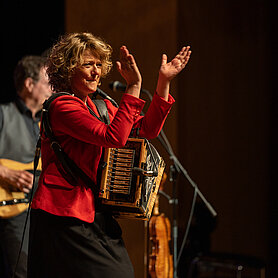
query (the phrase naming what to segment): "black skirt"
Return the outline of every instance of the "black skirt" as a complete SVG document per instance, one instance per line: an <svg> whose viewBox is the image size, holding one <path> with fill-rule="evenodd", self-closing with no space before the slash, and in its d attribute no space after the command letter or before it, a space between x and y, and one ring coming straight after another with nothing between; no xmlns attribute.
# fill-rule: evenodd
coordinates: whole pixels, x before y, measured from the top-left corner
<svg viewBox="0 0 278 278"><path fill-rule="evenodd" d="M28 278L69 278L73 277L84 278L129 278L134 277L134 271L121 236L121 228L114 218L108 213L96 213L95 220L93 223L87 223L75 218L57 216L38 210L32 209L31 214L30 233L28 259Z"/></svg>

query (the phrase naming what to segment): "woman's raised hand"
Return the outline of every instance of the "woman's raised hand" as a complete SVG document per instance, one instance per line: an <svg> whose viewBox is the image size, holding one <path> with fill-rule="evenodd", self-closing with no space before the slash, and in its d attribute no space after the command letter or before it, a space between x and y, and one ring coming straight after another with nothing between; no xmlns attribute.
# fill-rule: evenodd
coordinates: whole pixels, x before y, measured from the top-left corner
<svg viewBox="0 0 278 278"><path fill-rule="evenodd" d="M190 46L186 46L188 47L183 47L180 52L176 55L172 61L168 62L167 61L167 55L165 54L162 55L161 65L160 67L158 80L156 90L157 94L163 98L167 101L168 99L170 87L170 83L173 78L178 74L179 74L189 61L191 53L190 48Z"/></svg>
<svg viewBox="0 0 278 278"><path fill-rule="evenodd" d="M126 46L122 46L120 49L120 57L119 61L116 62L117 66L117 68L119 72L125 80L127 84L127 87L126 92L133 95L137 97L139 97L140 92L141 88L141 84L142 80L140 72L137 66L134 58L132 54L129 53L129 51Z"/></svg>
<svg viewBox="0 0 278 278"><path fill-rule="evenodd" d="M162 58L160 70L159 72L161 78L162 77L169 81L171 81L175 76L179 74L189 61L191 53L190 48L190 46L186 46L188 47L183 47L180 52L176 55L172 61L168 62L167 61L167 55L165 54L162 55Z"/></svg>

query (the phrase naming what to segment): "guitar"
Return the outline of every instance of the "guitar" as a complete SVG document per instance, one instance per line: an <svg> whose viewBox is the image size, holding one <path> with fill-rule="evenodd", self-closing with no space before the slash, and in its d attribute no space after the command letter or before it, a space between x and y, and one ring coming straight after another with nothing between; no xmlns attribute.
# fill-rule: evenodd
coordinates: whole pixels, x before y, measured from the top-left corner
<svg viewBox="0 0 278 278"><path fill-rule="evenodd" d="M6 182L2 180L0 182L0 218L9 218L18 215L27 209L28 205L29 199L27 194L18 190L18 191L13 187ZM33 169L34 167L33 162L27 163L23 163L7 159L0 159L0 164L11 169L16 170L24 170L33 173ZM39 176L41 169L41 158L37 167Z"/></svg>

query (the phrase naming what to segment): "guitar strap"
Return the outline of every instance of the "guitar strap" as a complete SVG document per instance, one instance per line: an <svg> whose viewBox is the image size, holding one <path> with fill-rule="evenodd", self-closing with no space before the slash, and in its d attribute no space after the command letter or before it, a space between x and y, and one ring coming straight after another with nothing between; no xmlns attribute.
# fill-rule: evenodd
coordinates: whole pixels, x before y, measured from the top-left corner
<svg viewBox="0 0 278 278"><path fill-rule="evenodd" d="M54 93L49 99L45 101L43 105L42 122L42 130L44 130L46 136L50 139L51 143L51 147L59 160L64 170L77 182L79 177L91 188L96 200L98 196L98 187L94 183L90 177L81 169L77 166L75 162L65 153L60 144L57 140L53 132L50 124L49 115L49 109L52 102L58 97L65 95L72 95L63 91L62 93ZM99 120L106 124L110 124L110 121L106 104L103 100L99 99L92 99L92 100L96 106L99 113L100 117L99 117L93 112L91 108L88 108L91 114ZM105 166L100 162L98 173L100 168Z"/></svg>

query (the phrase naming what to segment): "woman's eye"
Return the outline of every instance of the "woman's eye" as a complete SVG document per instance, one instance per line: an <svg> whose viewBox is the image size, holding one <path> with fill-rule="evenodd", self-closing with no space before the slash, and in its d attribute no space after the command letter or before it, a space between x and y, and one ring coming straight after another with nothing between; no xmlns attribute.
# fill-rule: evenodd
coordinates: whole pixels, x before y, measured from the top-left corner
<svg viewBox="0 0 278 278"><path fill-rule="evenodd" d="M83 65L82 66L87 68L91 67L95 65L97 68L101 68L102 67L102 63L95 63L97 64L89 62L87 63L83 63Z"/></svg>

